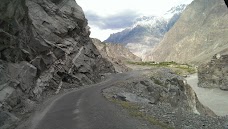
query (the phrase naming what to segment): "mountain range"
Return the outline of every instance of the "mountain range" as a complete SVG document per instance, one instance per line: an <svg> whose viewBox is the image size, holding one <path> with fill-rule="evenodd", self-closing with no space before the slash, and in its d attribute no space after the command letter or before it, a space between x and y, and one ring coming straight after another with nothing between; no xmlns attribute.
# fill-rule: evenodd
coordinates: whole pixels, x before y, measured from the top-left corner
<svg viewBox="0 0 228 129"><path fill-rule="evenodd" d="M163 15L161 16L144 16L137 18L132 26L122 31L117 33L111 34L109 38L103 42L108 42L118 44L122 44L128 47L133 53L142 58L146 58L143 56L152 48L162 40L164 36L173 26L179 18L182 12L186 7L185 3L172 8Z"/></svg>
<svg viewBox="0 0 228 129"><path fill-rule="evenodd" d="M150 50L152 51L148 56L147 54L146 60L161 61L175 61L181 63L192 63L197 64L207 62L211 59L212 56L218 53L223 54L228 53L228 10L223 0L195 0L187 7L175 25L171 28L169 32L165 34L164 39L153 49Z"/></svg>

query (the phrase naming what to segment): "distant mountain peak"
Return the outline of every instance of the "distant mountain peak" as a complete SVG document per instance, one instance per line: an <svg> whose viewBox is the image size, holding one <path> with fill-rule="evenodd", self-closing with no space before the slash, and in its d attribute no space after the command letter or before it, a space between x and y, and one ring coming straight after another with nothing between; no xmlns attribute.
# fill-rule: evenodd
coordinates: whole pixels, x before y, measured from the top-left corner
<svg viewBox="0 0 228 129"><path fill-rule="evenodd" d="M228 36L227 38L228 32L228 22L227 7L224 2L224 0L194 0L185 10L181 15L180 19L175 24L165 35L163 39L155 49L149 54L151 56L146 60L161 61L174 61L180 63L192 63L199 64L204 63L210 61L210 58L214 55L218 53L222 54L227 52L228 48Z"/></svg>
<svg viewBox="0 0 228 129"><path fill-rule="evenodd" d="M187 5L185 4L179 4L181 5L176 5L178 6L173 7L169 10L166 12L175 13L176 11L180 11L179 12L184 10L185 9Z"/></svg>
<svg viewBox="0 0 228 129"><path fill-rule="evenodd" d="M141 26L152 27L156 26L156 23L165 22L165 19L163 17L159 16L152 16L146 17L148 16L143 16L138 18L134 21L134 25L130 28L133 28L137 26Z"/></svg>
<svg viewBox="0 0 228 129"><path fill-rule="evenodd" d="M187 6L187 4L181 4L173 7L169 10L162 16L167 19L168 19L172 18L175 14L179 14L183 12Z"/></svg>
<svg viewBox="0 0 228 129"><path fill-rule="evenodd" d="M181 4L173 7L164 14L160 16L141 16L135 19L134 24L132 27L129 28L137 27L135 26L139 25L143 25L143 26L147 25L152 26L158 22L170 20L174 15L178 15L182 13L185 9L187 5L188 4Z"/></svg>
<svg viewBox="0 0 228 129"><path fill-rule="evenodd" d="M128 48L130 45L130 50L135 54L141 57L143 57L142 51L144 53L146 53L145 51L149 50L150 49L144 50L135 49L134 47L138 48L143 46L143 48L152 48L162 40L165 34L166 33L170 30L179 18L182 12L186 7L188 5L184 4L181 4L174 7L173 7L164 14L160 16L143 16L136 18L133 25L120 32L109 35L111 36L104 42L117 43L122 44L127 46ZM141 52L135 52L135 50L139 51ZM136 54L136 53L140 53L141 54Z"/></svg>

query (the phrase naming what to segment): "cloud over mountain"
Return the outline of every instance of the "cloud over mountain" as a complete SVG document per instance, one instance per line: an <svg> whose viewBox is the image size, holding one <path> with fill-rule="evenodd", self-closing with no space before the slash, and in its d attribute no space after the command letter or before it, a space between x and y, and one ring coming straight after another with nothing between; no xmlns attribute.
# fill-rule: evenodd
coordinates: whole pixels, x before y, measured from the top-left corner
<svg viewBox="0 0 228 129"><path fill-rule="evenodd" d="M124 28L128 27L132 25L134 20L135 19L140 16L140 14L132 10L126 10L120 13L107 16L101 16L95 13L90 11L86 12L86 16L88 20L90 25L96 26L101 29L114 29L112 30Z"/></svg>

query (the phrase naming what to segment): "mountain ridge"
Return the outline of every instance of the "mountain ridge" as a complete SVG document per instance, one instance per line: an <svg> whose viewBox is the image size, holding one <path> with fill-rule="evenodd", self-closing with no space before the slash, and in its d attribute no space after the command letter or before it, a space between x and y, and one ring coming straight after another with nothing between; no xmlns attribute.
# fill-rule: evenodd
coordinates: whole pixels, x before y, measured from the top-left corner
<svg viewBox="0 0 228 129"><path fill-rule="evenodd" d="M204 62L210 61L211 57L216 54L221 52L222 55L228 47L228 36L227 38L228 30L228 25L226 21L228 20L228 10L223 0L219 0L215 2L211 0L195 0L190 4L182 14L180 18L171 30L166 34L164 38L159 45L157 45L147 57L147 60L162 61L175 61L181 63L194 63L196 64Z"/></svg>
<svg viewBox="0 0 228 129"><path fill-rule="evenodd" d="M120 32L112 34L111 34L109 38L104 41L104 42L108 42L116 44L122 44L127 46L131 51L132 52L143 59L145 54L149 51L149 48L152 48L162 40L164 35L169 31L179 18L181 14L181 12L185 9L186 5L185 4L181 4L181 5L176 6L167 11L163 16L144 16L140 17L135 20L133 25ZM139 48L144 49L144 51L137 49Z"/></svg>

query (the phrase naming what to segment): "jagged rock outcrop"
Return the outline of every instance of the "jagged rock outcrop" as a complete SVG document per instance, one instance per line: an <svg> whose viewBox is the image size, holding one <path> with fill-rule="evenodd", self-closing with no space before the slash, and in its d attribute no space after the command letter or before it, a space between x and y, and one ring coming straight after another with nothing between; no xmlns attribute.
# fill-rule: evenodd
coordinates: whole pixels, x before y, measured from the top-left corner
<svg viewBox="0 0 228 129"><path fill-rule="evenodd" d="M125 96L123 95L129 96L129 92L131 94L137 95L136 96L145 98L150 101L142 101L142 102L151 104L155 104L158 105L162 103L166 103L170 104L172 108L180 108L193 113L198 114L210 115L214 116L215 114L209 109L203 106L199 101L193 89L188 85L186 80L184 78L173 73L171 70L162 68L164 69L155 69L150 73L151 77L150 78L146 77L128 81L124 84L121 84L108 89L106 91L110 92L111 91L113 95L122 96L120 95ZM132 102L133 102L137 100L133 100ZM136 98L138 97L133 97Z"/></svg>
<svg viewBox="0 0 228 129"><path fill-rule="evenodd" d="M122 45L120 44L103 43L99 40L94 38L92 40L94 44L97 48L103 57L112 62L113 66L114 66L116 71L119 72L125 72L130 70L124 63L128 62L126 61L141 61L141 58L140 58L135 55Z"/></svg>
<svg viewBox="0 0 228 129"><path fill-rule="evenodd" d="M223 0L194 0L185 10L182 14L180 18L169 32L164 36L164 38L148 57L148 60L161 61L174 61L180 63L194 63L198 64L210 61L211 57L217 53L219 53L224 50L228 48L228 21L227 23L228 17L228 9Z"/></svg>
<svg viewBox="0 0 228 129"><path fill-rule="evenodd" d="M100 80L102 74L106 73L115 72L112 64L100 56L100 54L89 37L90 32L83 12L81 8L74 0L0 0L0 81L0 106L1 110L12 112L19 112L23 113L28 111L21 110L30 104L32 105L39 98L43 95L48 94L57 93L62 88L70 88L62 83L73 83L75 87L96 82ZM2 120L0 125L2 127Z"/></svg>
<svg viewBox="0 0 228 129"><path fill-rule="evenodd" d="M198 68L198 74L199 80L198 85L199 87L212 88L219 88L223 90L227 90L228 92L228 55L224 55L216 54L213 58L209 63L200 65Z"/></svg>
<svg viewBox="0 0 228 129"><path fill-rule="evenodd" d="M199 101L193 89L188 85L186 80L182 77L178 76L168 69L154 69L148 74L151 76L147 76L131 79L129 79L123 83L116 84L109 88L103 90L104 96L110 99L115 99L114 103L116 100L122 101L126 101L135 104L137 104L140 114L144 113L148 116L152 116L154 119L168 124L174 128L180 129L195 128L207 128L214 129L212 128L222 129L222 125L219 123L219 119L216 118L214 113L209 108L202 105Z"/></svg>

